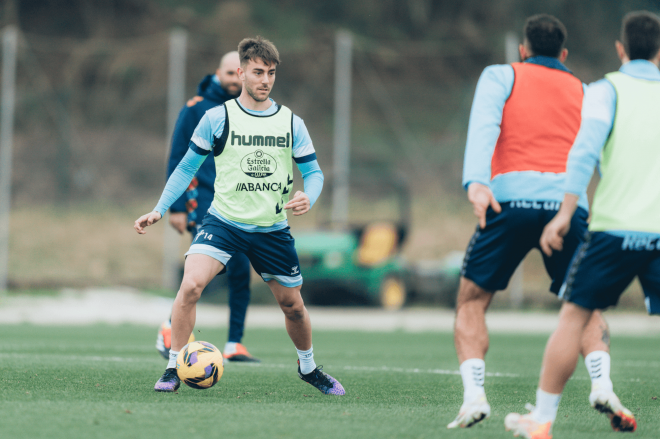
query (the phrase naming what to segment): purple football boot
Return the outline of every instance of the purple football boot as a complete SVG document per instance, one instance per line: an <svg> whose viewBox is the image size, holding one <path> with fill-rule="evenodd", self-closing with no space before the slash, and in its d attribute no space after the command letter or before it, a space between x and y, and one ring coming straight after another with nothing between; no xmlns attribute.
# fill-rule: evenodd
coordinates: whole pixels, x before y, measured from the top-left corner
<svg viewBox="0 0 660 439"><path fill-rule="evenodd" d="M323 372L323 366L319 366L308 374L302 374L300 368L300 363L298 360L298 374L301 379L315 387L323 393L325 394L340 395L344 395L345 391L342 385L335 379L331 376Z"/></svg>
<svg viewBox="0 0 660 439"><path fill-rule="evenodd" d="M178 376L175 368L168 368L155 385L154 390L158 392L174 392L179 388L180 384L180 380Z"/></svg>

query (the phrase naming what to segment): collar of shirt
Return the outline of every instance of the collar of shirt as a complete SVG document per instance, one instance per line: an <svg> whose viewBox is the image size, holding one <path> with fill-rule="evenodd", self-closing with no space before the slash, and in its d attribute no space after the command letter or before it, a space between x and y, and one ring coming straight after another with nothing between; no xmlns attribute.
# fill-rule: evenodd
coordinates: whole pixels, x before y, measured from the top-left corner
<svg viewBox="0 0 660 439"><path fill-rule="evenodd" d="M556 58L545 56L534 56L529 58L524 61L526 63L534 64L556 69L570 73L573 73L567 68Z"/></svg>
<svg viewBox="0 0 660 439"><path fill-rule="evenodd" d="M267 116L273 114L277 111L278 107L275 101L271 98L268 99L271 101L271 105L268 109L261 111L253 110L245 108L241 103L239 99L236 99L236 101L242 109L251 114L262 116Z"/></svg>
<svg viewBox="0 0 660 439"><path fill-rule="evenodd" d="M622 65L619 71L623 73L639 79L642 79L656 81L660 81L660 71L655 64L647 60L638 59L630 61Z"/></svg>

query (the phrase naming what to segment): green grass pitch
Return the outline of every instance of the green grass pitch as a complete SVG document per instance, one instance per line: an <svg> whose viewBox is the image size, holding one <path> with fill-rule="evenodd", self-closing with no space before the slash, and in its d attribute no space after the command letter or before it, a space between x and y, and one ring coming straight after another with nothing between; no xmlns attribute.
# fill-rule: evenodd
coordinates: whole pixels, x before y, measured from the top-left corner
<svg viewBox="0 0 660 439"><path fill-rule="evenodd" d="M493 410L491 418L470 429L449 431L445 427L457 413L463 394L451 334L374 333L331 331L315 331L314 338L316 363L341 381L348 392L344 397L325 396L296 377L295 351L284 330L249 330L244 340L253 354L264 360L261 365L228 364L219 383L209 390L194 390L183 385L176 394L154 393L153 386L166 365L154 349L156 328L124 326L45 327L23 326L0 326L0 436L10 438L288 438L512 438L503 428L503 418L509 411L522 411L526 402L533 403L542 353L547 337L526 335L492 335L487 367L486 391ZM660 341L654 338L616 337L612 341L612 378L622 402L635 413L639 426L634 438L658 438L660 429ZM616 438L624 434L611 432L607 419L588 406L589 381L581 361L575 377L567 384L554 430L554 438ZM223 330L200 328L196 338L222 346L226 337Z"/></svg>

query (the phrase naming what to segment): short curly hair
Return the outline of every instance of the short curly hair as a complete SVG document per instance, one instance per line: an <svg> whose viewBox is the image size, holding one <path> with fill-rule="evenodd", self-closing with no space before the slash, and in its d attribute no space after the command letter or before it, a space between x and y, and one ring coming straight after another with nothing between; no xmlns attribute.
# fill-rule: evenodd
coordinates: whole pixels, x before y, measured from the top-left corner
<svg viewBox="0 0 660 439"><path fill-rule="evenodd" d="M567 38L567 31L565 27L556 17L546 14L539 14L529 17L526 21L523 30L525 39L529 44L532 51L533 55L538 55L559 58Z"/></svg>
<svg viewBox="0 0 660 439"><path fill-rule="evenodd" d="M238 50L240 62L243 67L251 60L254 61L261 59L265 63L269 65L275 64L276 65L280 63L279 54L278 50L272 42L260 36L257 36L253 38L246 38L241 41L238 46Z"/></svg>

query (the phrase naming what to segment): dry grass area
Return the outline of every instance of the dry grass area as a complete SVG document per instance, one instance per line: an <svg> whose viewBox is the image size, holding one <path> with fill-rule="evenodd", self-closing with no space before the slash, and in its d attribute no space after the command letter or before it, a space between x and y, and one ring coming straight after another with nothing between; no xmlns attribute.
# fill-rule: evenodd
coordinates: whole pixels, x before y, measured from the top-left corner
<svg viewBox="0 0 660 439"><path fill-rule="evenodd" d="M157 289L161 281L163 230L167 224L161 223L149 229L146 235L137 235L132 227L134 220L152 206L153 200L119 206L84 204L64 208L42 207L17 207L12 211L9 268L11 286L18 289L127 285L136 287ZM476 223L468 203L456 195L434 198L417 198L412 206L412 228L402 254L409 260L440 259L453 250L463 251L473 232ZM533 250L524 261L523 277L526 307L555 307L559 305L555 297L547 292L549 282L539 253ZM389 205L376 203L368 205L363 202L351 206L355 222L360 223L361 219L391 210ZM292 231L312 228L323 221L324 210L320 208L301 218L289 217ZM621 308L643 310L643 297L637 281L621 299ZM509 303L508 290L495 295L493 307L506 308ZM180 238L181 259L190 241L187 234ZM329 203L330 196L322 202Z"/></svg>
<svg viewBox="0 0 660 439"><path fill-rule="evenodd" d="M17 208L12 212L10 227L11 233L9 267L11 283L19 287L45 287L103 285L130 285L140 287L155 287L161 280L163 227L158 225L148 230L146 235L137 235L132 226L135 219L151 207L152 202L128 206L82 205L65 208Z"/></svg>

